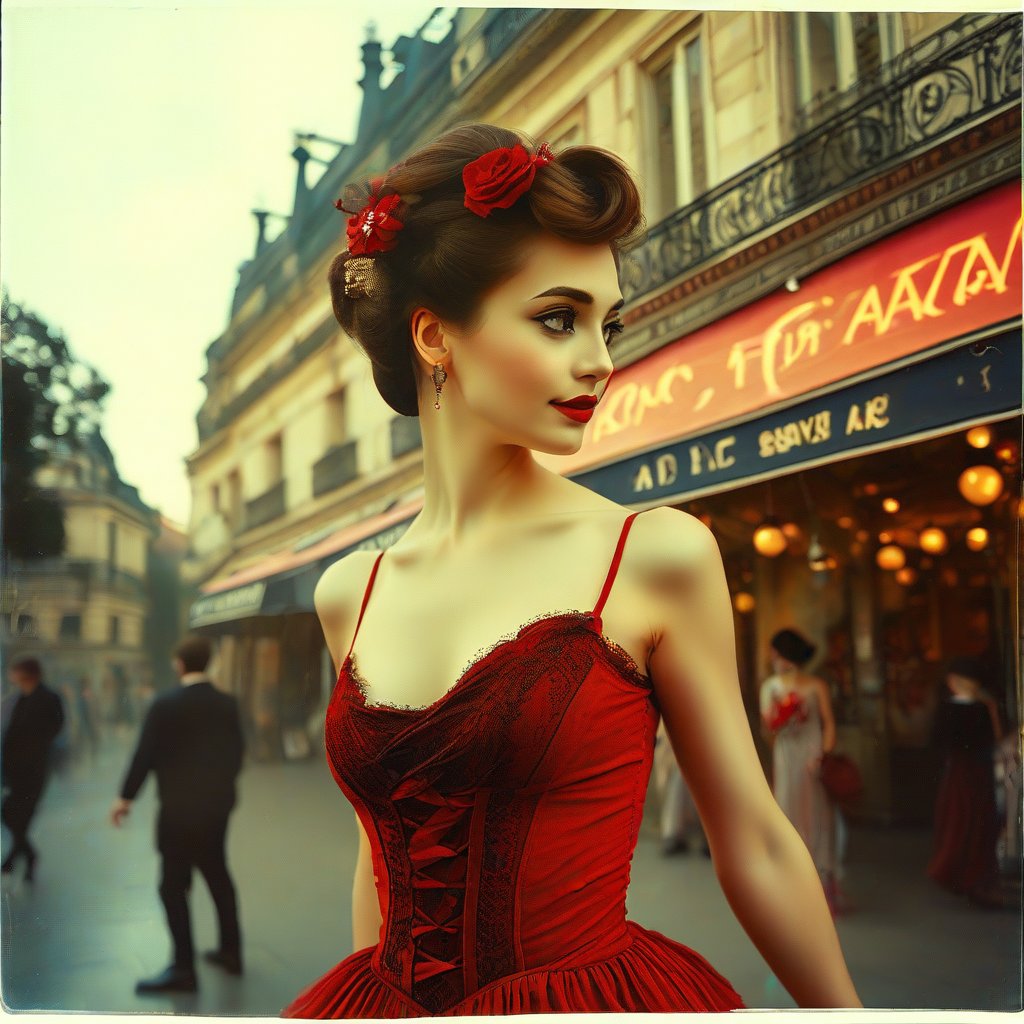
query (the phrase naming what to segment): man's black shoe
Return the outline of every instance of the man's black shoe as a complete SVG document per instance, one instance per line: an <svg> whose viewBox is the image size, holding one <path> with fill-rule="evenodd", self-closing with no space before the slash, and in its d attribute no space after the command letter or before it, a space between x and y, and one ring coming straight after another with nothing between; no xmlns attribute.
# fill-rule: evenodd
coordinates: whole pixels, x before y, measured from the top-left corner
<svg viewBox="0 0 1024 1024"><path fill-rule="evenodd" d="M197 992L197 982L195 972L172 965L166 969L162 973L151 978L139 980L136 985L135 990L137 994L156 994L168 992Z"/></svg>
<svg viewBox="0 0 1024 1024"><path fill-rule="evenodd" d="M204 955L204 959L208 962L216 965L220 967L230 974L238 976L243 973L241 955L236 952L217 950L209 950Z"/></svg>

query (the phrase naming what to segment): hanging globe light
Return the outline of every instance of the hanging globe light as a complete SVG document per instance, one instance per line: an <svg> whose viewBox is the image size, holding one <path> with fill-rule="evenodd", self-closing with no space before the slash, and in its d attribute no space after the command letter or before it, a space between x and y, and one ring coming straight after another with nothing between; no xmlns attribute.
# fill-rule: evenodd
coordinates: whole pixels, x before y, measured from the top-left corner
<svg viewBox="0 0 1024 1024"><path fill-rule="evenodd" d="M823 571L828 569L829 556L820 543L816 534L811 539L808 549L808 564L812 571Z"/></svg>
<svg viewBox="0 0 1024 1024"><path fill-rule="evenodd" d="M901 506L898 499L891 497L887 497L883 499L882 506L887 513L893 513L898 512Z"/></svg>
<svg viewBox="0 0 1024 1024"><path fill-rule="evenodd" d="M753 611L756 603L754 598L749 592L741 591L735 594L733 600L733 604L736 611L742 614L747 614Z"/></svg>
<svg viewBox="0 0 1024 1024"><path fill-rule="evenodd" d="M919 537L919 542L921 549L932 554L941 554L947 551L948 547L948 539L944 531L940 527L930 526L923 530Z"/></svg>
<svg viewBox="0 0 1024 1024"><path fill-rule="evenodd" d="M991 431L989 427L984 425L974 427L968 430L966 434L967 443L972 447L979 449L987 447L991 441Z"/></svg>
<svg viewBox="0 0 1024 1024"><path fill-rule="evenodd" d="M761 554L767 557L775 557L785 551L787 546L787 539L774 516L767 516L753 533L753 543L756 550Z"/></svg>
<svg viewBox="0 0 1024 1024"><path fill-rule="evenodd" d="M1001 462L1010 463L1016 462L1019 456L1019 446L1016 441L1008 439L1001 442L994 448L994 454Z"/></svg>
<svg viewBox="0 0 1024 1024"><path fill-rule="evenodd" d="M911 586L917 579L917 572L912 566L904 566L895 572L894 577L898 583L904 586Z"/></svg>
<svg viewBox="0 0 1024 1024"><path fill-rule="evenodd" d="M887 570L897 570L903 568L906 563L906 555L902 548L894 544L888 544L878 549L876 553L876 564L881 568Z"/></svg>
<svg viewBox="0 0 1024 1024"><path fill-rule="evenodd" d="M958 478L958 488L962 496L969 502L977 506L986 506L997 500L1003 491L1004 485L1002 475L994 468L984 464L979 464L965 469Z"/></svg>
<svg viewBox="0 0 1024 1024"><path fill-rule="evenodd" d="M983 527L974 527L967 531L965 538L966 544L969 549L973 551L981 551L989 544L989 534L987 529Z"/></svg>

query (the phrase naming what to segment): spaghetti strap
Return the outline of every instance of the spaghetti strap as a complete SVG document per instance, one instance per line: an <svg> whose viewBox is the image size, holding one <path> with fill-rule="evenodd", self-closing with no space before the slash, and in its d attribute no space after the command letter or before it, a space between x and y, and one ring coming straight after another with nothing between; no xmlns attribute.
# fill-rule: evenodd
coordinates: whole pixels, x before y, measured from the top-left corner
<svg viewBox="0 0 1024 1024"><path fill-rule="evenodd" d="M629 514L624 521L620 532L617 545L597 603L591 614L600 622L602 610L609 593L618 569L627 536L633 521L638 514L640 509Z"/></svg>
<svg viewBox="0 0 1024 1024"><path fill-rule="evenodd" d="M362 603L356 625L345 660L346 662L349 660L354 644L373 585L377 573L378 567L386 549L382 548L375 561L367 582L363 597Z"/></svg>

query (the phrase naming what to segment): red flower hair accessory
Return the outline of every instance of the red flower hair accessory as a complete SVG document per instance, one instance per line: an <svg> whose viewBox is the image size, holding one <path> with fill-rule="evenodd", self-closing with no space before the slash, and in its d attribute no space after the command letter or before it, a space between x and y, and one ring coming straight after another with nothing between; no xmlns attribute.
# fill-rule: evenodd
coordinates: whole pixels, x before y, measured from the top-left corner
<svg viewBox="0 0 1024 1024"><path fill-rule="evenodd" d="M333 203L338 210L351 214L347 223L348 251L353 256L389 251L397 244L397 234L405 224L394 215L394 211L401 201L401 196L396 193L379 198L377 194L382 179L377 178L372 181L370 197L361 209L354 211L345 207L341 198Z"/></svg>
<svg viewBox="0 0 1024 1024"><path fill-rule="evenodd" d="M482 217L486 217L495 208L509 208L532 186L537 168L551 162L554 155L546 143L541 144L536 154L530 156L520 142L511 147L500 147L484 154L463 167L463 181L465 188L465 207Z"/></svg>

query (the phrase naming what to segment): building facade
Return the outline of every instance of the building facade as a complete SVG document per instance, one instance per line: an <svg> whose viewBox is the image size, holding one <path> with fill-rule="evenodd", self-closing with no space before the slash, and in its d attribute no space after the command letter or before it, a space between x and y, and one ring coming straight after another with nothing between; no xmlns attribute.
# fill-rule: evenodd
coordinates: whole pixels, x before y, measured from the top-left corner
<svg viewBox="0 0 1024 1024"><path fill-rule="evenodd" d="M641 180L649 235L623 261L626 330L613 350L617 369L577 456L539 460L631 508L670 503L706 518L718 537L734 596L741 676L755 734L757 688L767 672L767 638L782 625L800 627L820 648L811 668L830 680L843 746L859 761L868 784L860 815L878 821L919 820L928 814L936 773L927 735L943 658L966 651L988 657L1007 721L1017 721L1019 567L1011 559L1020 513L1020 15L921 13L460 9L390 48L403 70L382 89L380 42L364 44L364 98L357 138L337 153L315 185L305 181L313 140L298 141L295 208L282 235L264 241L241 273L230 322L208 351L207 398L199 417L200 445L188 461L194 496L189 573L202 593L189 613L192 626L220 637L222 668L244 700L267 757L312 751L334 674L312 606L312 590L323 568L352 549L392 544L420 507L422 472L417 419L395 416L372 387L368 364L336 327L324 281L343 228L330 206L345 184L381 172L418 144L463 119L518 127L554 148L595 143L620 153Z"/></svg>
<svg viewBox="0 0 1024 1024"><path fill-rule="evenodd" d="M59 440L36 476L38 486L51 493L64 509L65 552L59 557L11 563L4 593L4 636L7 661L27 654L40 658L47 682L64 695L72 724L83 686L92 694L94 714L111 723L136 721L147 694L173 680L168 647L161 647L160 627L173 614L172 630L180 630L183 620L176 569L164 586L153 569L160 558L154 548L173 534L182 534L142 501L136 489L120 479L111 451L98 430L86 435L80 449Z"/></svg>

